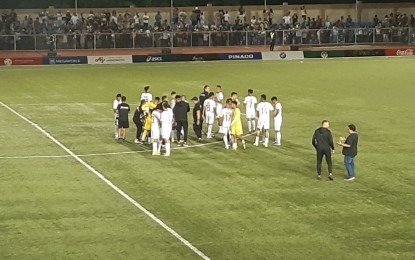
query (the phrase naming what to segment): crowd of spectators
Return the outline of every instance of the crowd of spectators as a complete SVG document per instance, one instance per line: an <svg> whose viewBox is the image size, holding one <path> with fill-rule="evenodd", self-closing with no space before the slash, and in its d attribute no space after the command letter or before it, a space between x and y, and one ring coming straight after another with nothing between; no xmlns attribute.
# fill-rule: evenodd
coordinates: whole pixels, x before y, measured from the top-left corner
<svg viewBox="0 0 415 260"><path fill-rule="evenodd" d="M228 45L265 44L267 39L267 30L277 30L276 44L295 44L302 43L311 44L340 42L345 43L353 42L358 39L369 42L374 39L378 41L389 41L394 40L394 35L401 37L407 36L408 32L405 28L415 27L415 19L413 15L397 13L392 13L381 19L376 15L371 22L355 23L350 15L336 19L309 16L305 7L301 7L300 12L296 13L286 12L280 21L276 20L272 9L264 10L260 16L247 17L245 9L242 5L233 17L229 12L221 9L214 13L213 20L209 22L203 11L196 7L188 14L185 10L173 9L173 19L170 21L159 12L150 17L148 13L119 13L115 11L105 10L98 12L91 11L87 14L81 13L61 12L51 15L45 10L39 13L37 17L26 16L20 20L15 10L3 11L0 22L0 35L16 36L33 35L57 35L56 40L63 48L75 44L79 48L92 48L96 47L107 48L117 47L121 48L158 46L169 45L171 36L170 32L174 31L176 46L197 45L207 45L209 40L214 45ZM190 42L188 38L189 32L194 34ZM231 37L226 36L224 32L233 32ZM158 40L154 44L154 38ZM8 40L5 36L3 40ZM135 37L134 41L130 40Z"/></svg>

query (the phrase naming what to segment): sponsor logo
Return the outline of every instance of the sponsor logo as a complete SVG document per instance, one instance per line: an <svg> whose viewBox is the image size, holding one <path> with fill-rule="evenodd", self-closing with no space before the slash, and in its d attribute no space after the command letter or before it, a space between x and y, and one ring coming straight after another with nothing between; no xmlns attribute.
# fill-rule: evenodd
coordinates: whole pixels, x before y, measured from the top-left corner
<svg viewBox="0 0 415 260"><path fill-rule="evenodd" d="M325 52L321 52L321 58L325 59L329 57L328 53L324 51Z"/></svg>
<svg viewBox="0 0 415 260"><path fill-rule="evenodd" d="M287 56L288 55L284 52L281 52L279 55L279 56L281 59L285 59Z"/></svg>
<svg viewBox="0 0 415 260"><path fill-rule="evenodd" d="M56 58L50 58L49 60L49 64L56 64Z"/></svg>
<svg viewBox="0 0 415 260"><path fill-rule="evenodd" d="M4 65L9 66L11 66L13 63L12 59L7 58L5 59L4 60Z"/></svg>
<svg viewBox="0 0 415 260"><path fill-rule="evenodd" d="M95 62L98 63L103 63L107 60L103 57L99 57L95 59Z"/></svg>
<svg viewBox="0 0 415 260"><path fill-rule="evenodd" d="M413 49L400 50L400 49L396 51L396 56L412 56L414 55L413 50Z"/></svg>
<svg viewBox="0 0 415 260"><path fill-rule="evenodd" d="M252 54L230 54L229 56L228 54L228 59L231 60L249 59L254 59L254 55Z"/></svg>
<svg viewBox="0 0 415 260"><path fill-rule="evenodd" d="M163 61L163 58L160 56L149 56L146 58L146 62L159 62Z"/></svg>

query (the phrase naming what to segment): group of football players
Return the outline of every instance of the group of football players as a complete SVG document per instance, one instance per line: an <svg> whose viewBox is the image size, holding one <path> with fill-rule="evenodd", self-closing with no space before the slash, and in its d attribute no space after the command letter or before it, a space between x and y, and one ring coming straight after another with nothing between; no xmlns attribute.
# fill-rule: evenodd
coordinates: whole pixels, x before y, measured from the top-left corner
<svg viewBox="0 0 415 260"><path fill-rule="evenodd" d="M238 95L235 91L225 101L221 85L216 86L216 92L211 92L210 87L206 85L199 97L193 97L193 128L200 143L202 139L202 129L205 124L206 138L214 138L213 128L217 123L219 133L223 134L223 140L226 149L237 149L239 139L244 149L246 148L243 132L240 107L244 106L249 134L256 134L254 145L259 146L261 134L263 137L262 142L265 147L269 145L271 118L273 118L275 134L275 146L281 146L282 105L275 96L271 98L271 103L267 101L266 94L261 94L259 103L252 89L248 89L248 93L242 104L238 99ZM166 96L153 98L150 87L146 86L140 98L140 103L135 110L133 120L138 129L134 142L138 144L153 143L152 155L160 155L161 147L165 148L165 156L170 156L171 150L171 144L175 138L174 130L176 124L173 109L177 102L185 102L188 107L185 117L186 119L190 108L184 95L178 96L175 91L171 92L171 103ZM126 136L126 130L129 126L128 114L131 108L126 102L126 97L118 94L113 103L113 110L115 118L115 139L124 143ZM177 129L177 139L180 140L180 135L185 135L184 141L177 142L182 146L187 146L187 120L184 128Z"/></svg>

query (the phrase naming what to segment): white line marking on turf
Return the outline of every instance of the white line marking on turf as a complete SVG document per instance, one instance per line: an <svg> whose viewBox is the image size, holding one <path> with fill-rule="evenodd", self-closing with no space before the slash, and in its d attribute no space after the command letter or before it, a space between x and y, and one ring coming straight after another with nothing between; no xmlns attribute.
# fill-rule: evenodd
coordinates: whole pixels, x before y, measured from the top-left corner
<svg viewBox="0 0 415 260"><path fill-rule="evenodd" d="M160 219L153 214L123 191L90 165L83 160L75 154L68 148L61 143L37 124L36 124L13 109L0 101L0 104L11 112L19 117L34 127L42 133L52 141L64 150L72 157L93 173L110 187L117 192L123 197L140 210L162 227L181 242L202 258L206 260L211 259L207 256L197 248L171 228Z"/></svg>
<svg viewBox="0 0 415 260"><path fill-rule="evenodd" d="M69 158L73 156L69 155L34 155L32 156L8 156L0 157L0 159L25 159L48 158Z"/></svg>

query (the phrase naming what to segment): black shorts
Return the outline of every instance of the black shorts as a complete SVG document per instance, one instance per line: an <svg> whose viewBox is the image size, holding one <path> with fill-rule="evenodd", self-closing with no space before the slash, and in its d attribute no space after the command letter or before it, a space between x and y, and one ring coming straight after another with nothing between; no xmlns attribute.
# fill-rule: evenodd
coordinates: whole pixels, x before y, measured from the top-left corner
<svg viewBox="0 0 415 260"><path fill-rule="evenodd" d="M122 121L118 120L118 128L129 128L129 121Z"/></svg>

